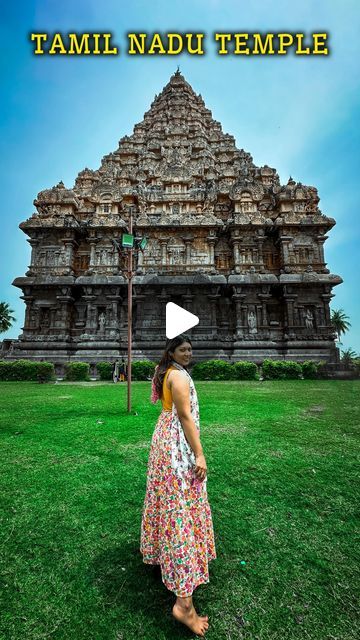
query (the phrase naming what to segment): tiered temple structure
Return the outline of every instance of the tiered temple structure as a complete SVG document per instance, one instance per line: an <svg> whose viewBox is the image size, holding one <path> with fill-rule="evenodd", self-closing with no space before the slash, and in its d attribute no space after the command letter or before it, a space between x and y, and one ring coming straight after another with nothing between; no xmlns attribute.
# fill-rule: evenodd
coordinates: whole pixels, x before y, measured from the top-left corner
<svg viewBox="0 0 360 640"><path fill-rule="evenodd" d="M40 192L34 202L37 211L19 227L27 234L32 248L31 263L26 275L15 279L13 284L22 289L26 310L23 332L12 346L11 358L44 358L60 365L70 360L97 362L125 354L127 346L127 250L121 248L121 237L128 225L129 207L133 207L135 234L149 239L146 249L135 256L133 332L135 358L157 358L165 342L165 305L170 300L198 315L201 321L192 331L195 360L217 357L233 360L246 359L260 362L266 357L301 360L308 359L337 360L329 309L333 286L342 282L340 277L329 272L324 257L324 242L335 221L320 212L317 189L290 179L282 186L275 168L255 166L250 154L236 147L233 136L224 133L219 123L180 73L176 72L131 134L122 138L116 151L105 156L98 170L83 169L70 190L62 183Z"/></svg>

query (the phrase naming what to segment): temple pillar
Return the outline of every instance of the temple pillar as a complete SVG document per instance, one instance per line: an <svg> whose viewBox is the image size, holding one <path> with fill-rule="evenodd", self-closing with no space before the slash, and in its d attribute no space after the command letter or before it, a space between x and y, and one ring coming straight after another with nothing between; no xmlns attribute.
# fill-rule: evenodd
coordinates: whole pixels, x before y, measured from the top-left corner
<svg viewBox="0 0 360 640"><path fill-rule="evenodd" d="M120 332L124 337L127 336L128 322L128 298L124 296L120 309Z"/></svg>
<svg viewBox="0 0 360 640"><path fill-rule="evenodd" d="M21 328L26 331L29 330L36 328L35 326L32 326L32 321L35 316L32 313L35 296L29 295L20 296L20 298L24 301L26 306L25 311L24 326Z"/></svg>
<svg viewBox="0 0 360 640"><path fill-rule="evenodd" d="M58 324L59 329L66 333L66 334L70 334L71 328L71 312L74 302L74 298L70 294L70 290L69 288L68 293L64 293L56 296L56 298L60 304L61 312L61 316L60 320Z"/></svg>
<svg viewBox="0 0 360 640"><path fill-rule="evenodd" d="M281 261L283 266L288 266L290 263L290 255L289 244L292 242L293 238L292 236L280 236L281 259Z"/></svg>
<svg viewBox="0 0 360 640"><path fill-rule="evenodd" d="M136 273L140 274L143 272L144 256L143 251L139 250L138 250L137 254L136 267Z"/></svg>
<svg viewBox="0 0 360 640"><path fill-rule="evenodd" d="M323 300L324 308L325 322L326 326L330 326L333 324L331 323L330 304L331 299L334 295L330 293L325 293L327 294L322 294L321 297Z"/></svg>
<svg viewBox="0 0 360 640"><path fill-rule="evenodd" d="M112 310L112 322L116 324L117 320L117 307L118 305L116 300L112 300L111 306Z"/></svg>
<svg viewBox="0 0 360 640"><path fill-rule="evenodd" d="M237 337L242 337L243 335L245 323L244 320L243 305L243 301L246 296L246 294L236 290L236 292L232 295L232 299L234 302L235 307L235 311L236 333Z"/></svg>
<svg viewBox="0 0 360 640"><path fill-rule="evenodd" d="M118 305L119 311L119 329L123 328L124 322L124 299L121 297L119 297L119 301Z"/></svg>
<svg viewBox="0 0 360 640"><path fill-rule="evenodd" d="M230 240L230 244L232 245L232 249L234 266L234 271L239 274L241 270L240 266L243 262L242 257L243 250L241 250L241 256L240 254L240 250L239 246L241 242L241 239L239 235L239 230L235 229L232 233Z"/></svg>
<svg viewBox="0 0 360 640"><path fill-rule="evenodd" d="M212 237L214 236L210 236L207 238L209 250L209 266L212 268L216 267L215 266L215 262L214 249L216 238Z"/></svg>
<svg viewBox="0 0 360 640"><path fill-rule="evenodd" d="M247 320L248 308L248 304L246 303L242 303L240 308L241 322L243 328L247 327Z"/></svg>
<svg viewBox="0 0 360 640"><path fill-rule="evenodd" d="M239 244L239 240L234 240L233 243L233 250L234 266L240 266L240 259Z"/></svg>
<svg viewBox="0 0 360 640"><path fill-rule="evenodd" d="M159 321L157 325L157 326L161 328L165 328L166 324L166 303L171 300L170 299L171 297L167 292L165 287L162 287L160 295L159 294L158 299L160 303L160 312L158 316Z"/></svg>
<svg viewBox="0 0 360 640"><path fill-rule="evenodd" d="M264 236L260 235L259 234L256 238L257 246L257 258L260 272L261 271L265 269L263 254L263 248Z"/></svg>
<svg viewBox="0 0 360 640"><path fill-rule="evenodd" d="M55 320L56 312L56 308L51 308L50 311L50 329L53 329L55 326Z"/></svg>
<svg viewBox="0 0 360 640"><path fill-rule="evenodd" d="M136 293L133 299L136 305L135 310L134 338L138 339L142 339L142 332L144 312L144 306L145 294Z"/></svg>
<svg viewBox="0 0 360 640"><path fill-rule="evenodd" d="M267 301L271 298L271 294L265 293L259 293L258 296L262 303L261 316L261 324L264 328L268 325L267 310Z"/></svg>
<svg viewBox="0 0 360 640"><path fill-rule="evenodd" d="M190 266L191 264L191 247L192 241L190 240L185 240L186 250L185 258L186 266Z"/></svg>
<svg viewBox="0 0 360 640"><path fill-rule="evenodd" d="M36 268L37 264L37 248L39 244L39 239L35 238L29 238L31 239L27 239L27 240L31 246L31 252L30 265L28 265L28 271L26 272L26 276L29 276L34 275L34 268Z"/></svg>
<svg viewBox="0 0 360 640"><path fill-rule="evenodd" d="M208 294L207 296L209 301L210 307L210 320L211 332L214 336L217 332L217 300L222 296L219 294Z"/></svg>
<svg viewBox="0 0 360 640"><path fill-rule="evenodd" d="M65 237L61 239L64 244L64 255L65 263L63 266L68 274L74 275L73 267L74 253L74 248L77 243L75 239Z"/></svg>
<svg viewBox="0 0 360 640"><path fill-rule="evenodd" d="M167 253L167 244L168 240L166 239L160 239L161 251L161 260L162 266L166 266L166 265L167 259L166 261Z"/></svg>
<svg viewBox="0 0 360 640"><path fill-rule="evenodd" d="M79 304L76 308L78 315L78 316L75 322L75 328L83 328L85 323L85 316L86 306L83 304ZM57 322L55 326L58 326Z"/></svg>
<svg viewBox="0 0 360 640"><path fill-rule="evenodd" d="M90 334L92 330L96 331L96 318L94 321L94 306L93 306L97 296L91 294L87 294L82 297L86 304L86 319L85 332Z"/></svg>
<svg viewBox="0 0 360 640"><path fill-rule="evenodd" d="M109 320L107 326L109 329L118 330L119 328L118 313L118 309L119 303L122 299L118 293L113 293L105 296L108 301L109 301L110 307Z"/></svg>
<svg viewBox="0 0 360 640"><path fill-rule="evenodd" d="M96 253L95 249L97 242L98 241L91 241L90 244L90 257L89 266L90 268L96 266Z"/></svg>
<svg viewBox="0 0 360 640"><path fill-rule="evenodd" d="M319 235L317 236L316 236L318 252L319 260L319 262L322 267L326 266L324 255L324 244L328 236L323 235Z"/></svg>
<svg viewBox="0 0 360 640"><path fill-rule="evenodd" d="M322 326L323 326L323 309L320 305L316 305L315 309L315 313L316 325L318 328Z"/></svg>
<svg viewBox="0 0 360 640"><path fill-rule="evenodd" d="M193 300L195 296L193 294L187 293L185 294L183 294L182 298L184 306L187 307L188 307L189 311L191 308L192 300Z"/></svg>

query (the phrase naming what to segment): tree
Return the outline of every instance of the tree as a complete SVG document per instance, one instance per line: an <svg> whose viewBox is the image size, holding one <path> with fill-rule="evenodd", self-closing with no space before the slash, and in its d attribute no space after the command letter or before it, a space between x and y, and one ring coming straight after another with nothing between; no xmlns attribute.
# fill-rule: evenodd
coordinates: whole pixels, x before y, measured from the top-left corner
<svg viewBox="0 0 360 640"><path fill-rule="evenodd" d="M345 367L350 367L354 362L354 361L357 357L357 355L355 351L350 348L347 349L342 351L342 355L341 359L342 365L343 363Z"/></svg>
<svg viewBox="0 0 360 640"><path fill-rule="evenodd" d="M17 320L12 314L15 312L11 309L10 309L8 304L4 302L0 302L0 333L4 332L11 328L12 324Z"/></svg>
<svg viewBox="0 0 360 640"><path fill-rule="evenodd" d="M345 334L349 329L351 325L349 321L349 318L341 308L337 310L331 310L331 322L337 335L338 339L341 345L341 334Z"/></svg>

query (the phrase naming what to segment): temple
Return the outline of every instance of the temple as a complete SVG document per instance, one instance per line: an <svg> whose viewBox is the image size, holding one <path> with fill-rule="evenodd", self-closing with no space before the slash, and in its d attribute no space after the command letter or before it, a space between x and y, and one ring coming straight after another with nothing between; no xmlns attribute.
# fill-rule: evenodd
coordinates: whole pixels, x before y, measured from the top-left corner
<svg viewBox="0 0 360 640"><path fill-rule="evenodd" d="M248 360L259 362L268 357L301 361L311 359L334 362L337 357L329 307L333 287L343 280L329 272L324 257L324 244L335 221L320 211L317 189L290 179L282 186L275 168L255 166L250 154L236 147L233 136L223 133L222 127L178 70L154 101L131 135L122 138L117 149L103 157L99 170L81 170L70 190L62 183L40 192L34 202L37 211L20 226L32 247L30 267L25 276L16 278L13 284L22 290L26 308L23 332L11 346L11 358L45 359L56 363L59 372L64 363L73 360L94 363L125 354L127 347L127 249L121 246L122 234L128 230L130 210L133 217L135 236L148 238L147 248L135 252L134 269L133 354L136 359L157 359L165 342L165 305L170 300L199 316L200 322L191 332L194 343L194 359L224 358L229 361Z"/></svg>

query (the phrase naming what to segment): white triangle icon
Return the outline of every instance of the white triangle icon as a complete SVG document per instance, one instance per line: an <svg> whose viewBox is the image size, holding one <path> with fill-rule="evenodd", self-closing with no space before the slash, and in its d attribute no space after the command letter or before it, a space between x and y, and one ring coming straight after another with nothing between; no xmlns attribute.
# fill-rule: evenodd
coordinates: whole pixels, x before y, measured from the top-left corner
<svg viewBox="0 0 360 640"><path fill-rule="evenodd" d="M174 303L168 302L166 305L166 338L171 339L195 326L199 323L199 318L195 315L191 313Z"/></svg>

